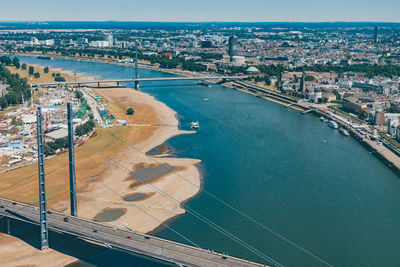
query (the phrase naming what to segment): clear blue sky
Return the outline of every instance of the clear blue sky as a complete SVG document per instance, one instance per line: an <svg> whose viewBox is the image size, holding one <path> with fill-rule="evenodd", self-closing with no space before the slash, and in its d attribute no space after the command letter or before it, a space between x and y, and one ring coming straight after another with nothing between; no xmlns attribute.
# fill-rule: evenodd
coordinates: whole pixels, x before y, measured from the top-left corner
<svg viewBox="0 0 400 267"><path fill-rule="evenodd" d="M148 0L14 0L0 0L0 21L69 20L107 20L130 21L256 21L260 22L289 21L303 21L307 22L322 21L365 21L400 22L400 0L273 0Z"/></svg>

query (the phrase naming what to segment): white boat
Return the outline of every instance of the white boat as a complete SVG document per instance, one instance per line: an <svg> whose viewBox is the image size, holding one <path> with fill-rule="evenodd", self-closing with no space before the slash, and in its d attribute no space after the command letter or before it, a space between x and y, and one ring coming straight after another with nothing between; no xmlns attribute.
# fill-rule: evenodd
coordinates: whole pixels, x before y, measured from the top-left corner
<svg viewBox="0 0 400 267"><path fill-rule="evenodd" d="M329 120L322 116L321 115L320 119L322 122L327 123Z"/></svg>
<svg viewBox="0 0 400 267"><path fill-rule="evenodd" d="M328 126L334 129L338 129L338 125L335 121L331 120L328 124Z"/></svg>
<svg viewBox="0 0 400 267"><path fill-rule="evenodd" d="M341 128L340 127L339 132L345 136L350 136L349 132L345 129L343 128Z"/></svg>
<svg viewBox="0 0 400 267"><path fill-rule="evenodd" d="M200 128L199 127L199 122L198 121L196 122L191 122L191 128L196 129Z"/></svg>

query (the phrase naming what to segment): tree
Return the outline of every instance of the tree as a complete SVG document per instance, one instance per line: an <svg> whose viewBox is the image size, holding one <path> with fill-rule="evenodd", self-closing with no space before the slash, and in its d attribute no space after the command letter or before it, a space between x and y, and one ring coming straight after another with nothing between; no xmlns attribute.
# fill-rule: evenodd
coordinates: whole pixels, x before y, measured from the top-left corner
<svg viewBox="0 0 400 267"><path fill-rule="evenodd" d="M33 66L29 66L29 75L33 75L34 73L34 67Z"/></svg>
<svg viewBox="0 0 400 267"><path fill-rule="evenodd" d="M93 129L95 125L94 121L91 119L84 124L76 127L75 132L76 135L78 136L82 136L87 134L91 132Z"/></svg>
<svg viewBox="0 0 400 267"><path fill-rule="evenodd" d="M7 108L8 104L8 103L5 97L0 97L0 106L3 111L5 108Z"/></svg>
<svg viewBox="0 0 400 267"><path fill-rule="evenodd" d="M44 73L49 73L49 67L46 66L44 69Z"/></svg>
<svg viewBox="0 0 400 267"><path fill-rule="evenodd" d="M134 112L133 108L128 108L126 112L127 115L133 115L134 113Z"/></svg>
<svg viewBox="0 0 400 267"><path fill-rule="evenodd" d="M307 81L314 81L315 79L315 77L313 76L306 76L305 79Z"/></svg>
<svg viewBox="0 0 400 267"><path fill-rule="evenodd" d="M334 93L336 97L336 100L341 100L341 96L339 92L338 92L336 89L332 91L333 95Z"/></svg>
<svg viewBox="0 0 400 267"><path fill-rule="evenodd" d="M35 79L40 78L40 73L36 72L34 74L34 78L37 78Z"/></svg>
<svg viewBox="0 0 400 267"><path fill-rule="evenodd" d="M83 97L83 93L79 90L75 90L75 95L77 99L81 99Z"/></svg>
<svg viewBox="0 0 400 267"><path fill-rule="evenodd" d="M19 69L21 65L19 59L20 58L14 57L12 62L14 66L18 69Z"/></svg>
<svg viewBox="0 0 400 267"><path fill-rule="evenodd" d="M323 104L327 103L328 99L329 98L323 97L321 98L319 98L318 101L319 103L323 103Z"/></svg>
<svg viewBox="0 0 400 267"><path fill-rule="evenodd" d="M364 110L363 110L358 113L358 117L362 120L364 120L368 118L368 112Z"/></svg>
<svg viewBox="0 0 400 267"><path fill-rule="evenodd" d="M26 63L23 63L21 67L22 70L26 70L27 66Z"/></svg>
<svg viewBox="0 0 400 267"><path fill-rule="evenodd" d="M60 76L57 76L53 79L57 82L65 82L66 81L64 77Z"/></svg>

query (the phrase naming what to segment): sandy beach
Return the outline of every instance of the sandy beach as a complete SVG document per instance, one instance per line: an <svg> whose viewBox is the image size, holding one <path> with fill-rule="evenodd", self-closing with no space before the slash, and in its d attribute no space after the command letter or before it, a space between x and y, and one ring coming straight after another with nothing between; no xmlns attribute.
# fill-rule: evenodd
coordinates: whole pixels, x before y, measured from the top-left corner
<svg viewBox="0 0 400 267"><path fill-rule="evenodd" d="M94 207L99 207L103 209L122 209L126 212L118 221L139 232L149 232L158 227L160 223L185 212L180 206L180 203L194 196L199 191L200 183L200 175L196 165L201 161L193 159L173 158L156 158L160 164L172 166L175 172L187 178L194 186L172 172L156 177L147 183L143 183L139 178L135 177L135 173L141 169L159 167L152 159L143 154L174 136L188 132L181 131L176 127L167 126L163 127L151 127L131 126L125 140L114 139L118 142L126 142L124 146L112 159L121 166L112 165L99 176L99 183L91 183L89 189L83 195L86 199L78 203L79 208L78 215L92 220L100 211ZM115 101L126 107L131 106L135 109L135 113L144 112L150 107L155 113L141 119L140 123L152 124L159 123L177 125L176 113L164 104L155 100L152 96L128 88L99 89L95 91L109 101ZM125 201L123 197L133 194L146 194L146 198L140 201ZM167 194L177 202L168 200L160 192ZM138 152L126 143L134 145Z"/></svg>

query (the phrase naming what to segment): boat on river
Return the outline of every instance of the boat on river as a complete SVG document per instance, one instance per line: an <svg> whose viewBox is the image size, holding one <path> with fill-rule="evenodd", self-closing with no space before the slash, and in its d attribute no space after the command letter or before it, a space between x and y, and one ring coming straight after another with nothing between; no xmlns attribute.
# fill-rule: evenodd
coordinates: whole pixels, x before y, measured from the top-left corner
<svg viewBox="0 0 400 267"><path fill-rule="evenodd" d="M199 122L197 121L195 122L191 122L191 128L195 129L199 129Z"/></svg>
<svg viewBox="0 0 400 267"><path fill-rule="evenodd" d="M328 124L328 126L334 129L338 129L339 128L337 123L335 121L331 120Z"/></svg>
<svg viewBox="0 0 400 267"><path fill-rule="evenodd" d="M342 128L339 129L339 133L340 133L345 136L350 136L350 134L346 129Z"/></svg>

